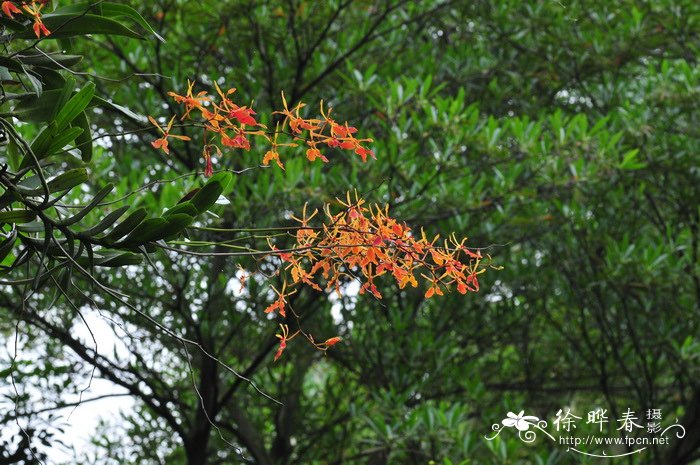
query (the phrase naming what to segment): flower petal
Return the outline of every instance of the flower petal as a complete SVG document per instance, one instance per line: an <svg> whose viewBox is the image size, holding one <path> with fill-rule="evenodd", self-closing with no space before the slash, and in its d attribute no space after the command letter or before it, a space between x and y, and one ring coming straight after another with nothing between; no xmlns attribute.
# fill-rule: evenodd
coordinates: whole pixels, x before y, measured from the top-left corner
<svg viewBox="0 0 700 465"><path fill-rule="evenodd" d="M515 425L518 430L521 431L527 431L529 428L529 423L521 419L519 420L517 420Z"/></svg>

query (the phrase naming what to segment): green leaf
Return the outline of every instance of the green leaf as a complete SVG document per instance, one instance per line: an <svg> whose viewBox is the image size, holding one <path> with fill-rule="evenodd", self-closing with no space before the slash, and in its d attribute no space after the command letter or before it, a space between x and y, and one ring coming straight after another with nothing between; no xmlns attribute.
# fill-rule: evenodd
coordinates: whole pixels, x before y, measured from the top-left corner
<svg viewBox="0 0 700 465"><path fill-rule="evenodd" d="M24 75L26 76L30 83L37 97L40 97L43 91L43 86L41 80L38 78L31 72L23 68L24 70Z"/></svg>
<svg viewBox="0 0 700 465"><path fill-rule="evenodd" d="M61 69L70 68L82 61L83 56L79 55L71 55L60 53L46 53L48 54L25 55L21 56L21 62L27 65L38 66L53 69Z"/></svg>
<svg viewBox="0 0 700 465"><path fill-rule="evenodd" d="M58 97L57 101L55 102L53 111L51 116L51 120L55 120L56 117L60 111L67 103L71 98L71 96L75 90L76 84L76 79L72 76L68 76L63 84L61 92Z"/></svg>
<svg viewBox="0 0 700 465"><path fill-rule="evenodd" d="M78 263L83 266L117 267L141 264L143 257L139 254L127 251L120 251L102 250L94 255L91 260L89 256L82 256L77 259Z"/></svg>
<svg viewBox="0 0 700 465"><path fill-rule="evenodd" d="M0 212L0 224L8 223L11 224L18 224L27 223L33 221L36 217L36 213L32 211L26 210L12 210L10 211L6 211Z"/></svg>
<svg viewBox="0 0 700 465"><path fill-rule="evenodd" d="M4 26L11 30L18 31L23 31L26 29L22 24L15 20L13 20L4 16L5 15L0 15L0 25Z"/></svg>
<svg viewBox="0 0 700 465"><path fill-rule="evenodd" d="M51 144L46 152L46 156L50 156L60 151L69 143L73 141L83 133L83 129L78 127L73 127L67 129L60 135L52 139Z"/></svg>
<svg viewBox="0 0 700 465"><path fill-rule="evenodd" d="M74 49L74 43L75 39L69 38L59 38L58 41L60 49L61 49L68 52L72 52Z"/></svg>
<svg viewBox="0 0 700 465"><path fill-rule="evenodd" d="M646 167L646 163L637 161L637 156L639 152L639 149L634 149L627 152L624 156L622 161L619 166L620 169L629 170L635 170L640 169Z"/></svg>
<svg viewBox="0 0 700 465"><path fill-rule="evenodd" d="M0 235L4 239L0 243L0 262L2 262L12 250L17 238L17 229L13 228L7 235Z"/></svg>
<svg viewBox="0 0 700 465"><path fill-rule="evenodd" d="M147 210L142 207L132 213L109 233L102 239L107 243L111 243L120 239L132 231L144 220L147 215Z"/></svg>
<svg viewBox="0 0 700 465"><path fill-rule="evenodd" d="M63 89L66 82L66 78L59 71L52 69L41 67L35 67L34 69L41 77L42 82L44 85L44 92L51 90L56 90Z"/></svg>
<svg viewBox="0 0 700 465"><path fill-rule="evenodd" d="M54 108L62 93L62 89L54 89L43 92L42 97L31 96L27 96L23 98L16 99L13 103L13 112L17 115L19 119L35 122L42 122L51 121Z"/></svg>
<svg viewBox="0 0 700 465"><path fill-rule="evenodd" d="M90 237L98 234L104 231L115 223L131 206L127 205L121 207L105 216L98 224L88 229L81 232L82 235Z"/></svg>
<svg viewBox="0 0 700 465"><path fill-rule="evenodd" d="M131 119L138 121L147 121L146 116L139 115L127 108L96 96L90 106L97 106L114 110L118 112Z"/></svg>
<svg viewBox="0 0 700 465"><path fill-rule="evenodd" d="M3 56L0 56L0 65L6 68L10 71L17 73L21 73L26 72L21 62L15 59Z"/></svg>
<svg viewBox="0 0 700 465"><path fill-rule="evenodd" d="M135 247L150 242L159 240L179 233L192 223L193 217L183 213L177 213L165 218L163 217L147 219L131 232L122 242L114 245L125 247Z"/></svg>
<svg viewBox="0 0 700 465"><path fill-rule="evenodd" d="M17 99L13 103L13 112L16 113L19 119L35 122L45 122L52 121L52 112L56 105L60 97L62 89L51 89L43 92L41 97L39 98L34 95L30 95ZM97 96L93 96L87 107L95 107L108 108L122 114L127 117L136 121L146 121L146 118L137 114L125 107L108 101Z"/></svg>
<svg viewBox="0 0 700 465"><path fill-rule="evenodd" d="M101 9L99 12L102 16L115 18L118 17L124 17L129 19L136 23L155 36L159 41L164 42L164 40L137 11L128 5L111 2L102 2L97 4L85 2L74 5L70 5L62 7L54 11L54 14L80 14L92 8L95 12L98 5Z"/></svg>
<svg viewBox="0 0 700 465"><path fill-rule="evenodd" d="M113 184L109 183L95 194L95 195L91 201L87 206L71 217L63 221L61 225L70 225L75 223L79 221L83 218L99 204L114 188Z"/></svg>
<svg viewBox="0 0 700 465"><path fill-rule="evenodd" d="M104 2L101 4L103 11L103 15L111 17L126 17L138 24L157 38L160 42L166 42L135 9L127 5L113 2Z"/></svg>
<svg viewBox="0 0 700 465"><path fill-rule="evenodd" d="M52 142L54 135L57 131L57 126L54 120L50 124L42 129L31 144L31 152L35 155L37 160L41 160L47 156L49 148ZM24 158L19 168L24 168L28 166L34 166L34 160L28 153Z"/></svg>
<svg viewBox="0 0 700 465"><path fill-rule="evenodd" d="M186 214L193 217L197 216L199 213L197 209L191 202L188 201L178 204L164 213L163 216L166 218L175 214L182 213Z"/></svg>
<svg viewBox="0 0 700 465"><path fill-rule="evenodd" d="M32 221L22 224L18 224L17 229L23 232L36 233L45 232L45 227L43 222L37 221Z"/></svg>
<svg viewBox="0 0 700 465"><path fill-rule="evenodd" d="M93 153L93 147L92 134L88 118L86 113L82 111L74 120L72 124L77 128L80 128L82 131L79 136L75 138L76 144L76 148L80 149L82 161L87 163L92 159Z"/></svg>
<svg viewBox="0 0 700 465"><path fill-rule="evenodd" d="M96 266L107 267L119 267L131 265L138 265L142 263L143 259L142 255L138 254L132 252L124 251L110 257L103 261L96 262Z"/></svg>
<svg viewBox="0 0 700 465"><path fill-rule="evenodd" d="M13 84L19 84L19 83L10 73L7 67L1 66L0 67L0 81L4 84L12 83Z"/></svg>
<svg viewBox="0 0 700 465"><path fill-rule="evenodd" d="M76 186L85 182L89 179L86 168L76 168L64 172L48 182L48 185L52 193L55 192L59 192L69 190Z"/></svg>
<svg viewBox="0 0 700 465"><path fill-rule="evenodd" d="M51 34L42 40L60 39L91 34L119 35L134 38L143 39L142 35L128 28L119 22L105 17L93 14L59 14L51 13L42 16L42 19L47 28L51 31ZM18 38L30 39L35 37L33 31L30 29L16 34Z"/></svg>
<svg viewBox="0 0 700 465"><path fill-rule="evenodd" d="M168 224L168 229L163 237L168 237L179 234L187 227L193 223L194 217L184 213L177 213L172 215L167 218Z"/></svg>
<svg viewBox="0 0 700 465"><path fill-rule="evenodd" d="M12 170L18 170L21 163L22 158L22 154L16 141L11 137L8 141L7 150L8 161Z"/></svg>
<svg viewBox="0 0 700 465"><path fill-rule="evenodd" d="M206 212L217 200L232 179L232 174L227 172L222 172L212 176L209 180L194 196L190 201L197 209L200 214Z"/></svg>
<svg viewBox="0 0 700 465"><path fill-rule="evenodd" d="M95 83L89 82L62 107L55 119L58 131L61 131L69 125L79 114L83 112L93 98L95 90Z"/></svg>
<svg viewBox="0 0 700 465"><path fill-rule="evenodd" d="M135 246L154 240L164 234L165 234L168 227L168 220L161 217L151 218L144 221L140 224L120 243L114 244L117 246Z"/></svg>
<svg viewBox="0 0 700 465"><path fill-rule="evenodd" d="M84 168L76 168L64 172L47 182L50 193L54 193L68 190L88 180L87 170ZM26 196L36 196L43 195L44 191L40 184L40 180L38 176L23 179L16 189L22 194Z"/></svg>

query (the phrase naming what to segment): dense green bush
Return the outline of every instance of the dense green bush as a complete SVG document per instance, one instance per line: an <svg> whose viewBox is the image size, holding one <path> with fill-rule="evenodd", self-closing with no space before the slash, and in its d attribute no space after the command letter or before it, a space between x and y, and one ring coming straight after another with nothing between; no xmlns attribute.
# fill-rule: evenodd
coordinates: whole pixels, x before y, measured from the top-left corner
<svg viewBox="0 0 700 465"><path fill-rule="evenodd" d="M492 442L483 439L508 413L522 411L552 421L558 409L605 407L617 418L626 410L663 409L665 425L678 419L686 428L686 437L624 459L628 463L680 464L697 462L700 445L699 323L700 297L699 86L700 6L695 0L627 1L333 1L207 2L127 2L136 10L114 15L104 2L89 12L124 28L69 41L31 40L32 21L13 23L3 17L2 116L7 142L1 149L3 222L3 257L0 329L10 347L19 318L20 351L13 368L20 397L12 387L3 392L1 419L13 436L0 460L15 450L31 464L28 442L40 453L64 453L57 425L32 410L76 402L92 372L127 391L137 402L124 418L95 432L94 446L76 463L334 463L541 464L599 463L541 440L529 446L505 432ZM465 233L504 269L485 274L479 294L466 299L456 294L426 301L423 289L399 289L384 280L381 301L349 293L335 300L305 288L292 301L310 332L342 335L344 342L325 354L299 343L275 364L275 324L260 315L273 299L263 280L251 279L240 292L241 268L267 274L276 286L275 263L220 255L200 258L153 250L139 267L95 268L90 275L115 294L100 289L75 266L120 264L144 257L141 243L118 249L90 231L108 217L105 205L66 225L61 224L81 210L50 205L55 197L66 206L122 201L108 206L157 218L202 182L201 131L181 128L193 140L176 145L166 158L151 148L157 134L144 115L169 116L178 112L167 92L183 93L188 78L210 88L214 81L238 88L263 115L279 108L280 90L292 101L329 101L343 117L372 135L378 160L362 165L337 156L327 164L296 158L285 161L286 171L258 167L264 152L231 152L217 159L217 168L235 171L224 192L228 202L197 218L197 239L254 249L266 244L252 229L290 226L289 215L306 202L316 208L354 188L370 201L389 204L393 215L432 233ZM118 351L77 336L85 323L100 314L111 321L121 341ZM192 341L282 403L276 404L197 349L185 346L173 334ZM160 41L134 11L138 11L166 41ZM15 404L30 442L15 424ZM40 405L28 386L40 386L43 399ZM48 237L55 237L65 250L52 250ZM115 186L109 197L100 198L108 181ZM74 6L65 14L82 15L86 7ZM606 434L620 435L613 422Z"/></svg>

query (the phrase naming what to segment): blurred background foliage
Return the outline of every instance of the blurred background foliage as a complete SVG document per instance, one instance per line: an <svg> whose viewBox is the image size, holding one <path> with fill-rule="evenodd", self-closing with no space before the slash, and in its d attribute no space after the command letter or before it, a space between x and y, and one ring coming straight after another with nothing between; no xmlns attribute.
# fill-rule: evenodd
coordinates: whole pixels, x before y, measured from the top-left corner
<svg viewBox="0 0 700 465"><path fill-rule="evenodd" d="M252 100L260 116L281 108L280 91L291 101L328 102L336 114L372 136L377 160L364 164L331 152L329 164L309 163L298 152L281 153L287 169L256 169L236 174L224 194L230 203L216 207L203 223L225 229L285 226L305 202L317 207L354 188L369 201L388 204L394 216L431 233L469 235L471 246L484 247L504 269L484 275L481 293L424 300L422 290L399 290L385 280L382 301L350 293L337 300L307 289L293 297L293 304L312 333L343 336L344 342L326 354L293 342L281 360L273 364L276 324L261 313L272 299L263 280L252 279L244 292L239 291L238 268L271 272L271 265L246 259L155 254L150 265L95 272L108 287L130 296L129 303L179 335L192 339L284 404L275 404L201 354L184 346L120 303L88 290L79 276L70 296L85 313L107 317L124 347L113 351L109 341L94 354L92 342L75 334L84 323L63 297L37 317L25 317L13 291L2 292L0 320L5 345L11 346L17 317L24 318L16 383L41 387L41 403L27 395L17 402L25 420L36 430L35 447L68 450L51 439L57 425L36 407L74 402L96 364L96 375L120 387L136 400L133 411L95 431L94 446L67 463L270 464L547 464L598 463L541 439L527 446L508 430L491 443L483 438L511 410L551 420L559 409L569 407L579 415L601 405L615 419L627 410L663 409L665 426L678 419L688 430L685 439L620 460L629 464L687 464L700 459L700 227L699 98L700 5L696 0L398 1L174 1L130 2L166 41L100 35L63 45L86 58L75 67L77 80L95 82L97 95L129 109L101 106L89 113L93 133L100 136L90 163L91 185L81 196L93 195L109 180L120 196L153 182L128 202L158 215L201 181L201 135L183 127L192 142L173 145L170 157L157 152L149 144L157 136L142 115L165 116L178 112L167 91L183 92L190 78L204 90L218 84L237 88L240 101ZM254 148L249 152L231 151L215 161L215 170L257 167L265 151ZM7 449L26 447L14 421L14 391L7 390L3 428L17 432ZM246 233L198 231L210 240L231 240L259 248L265 241ZM613 420L605 434L620 436Z"/></svg>

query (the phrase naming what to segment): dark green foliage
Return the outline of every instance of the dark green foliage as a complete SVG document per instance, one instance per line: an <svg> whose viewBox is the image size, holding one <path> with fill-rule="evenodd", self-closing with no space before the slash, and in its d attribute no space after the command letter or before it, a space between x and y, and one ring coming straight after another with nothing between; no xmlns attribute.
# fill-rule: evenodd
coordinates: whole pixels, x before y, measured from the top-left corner
<svg viewBox="0 0 700 465"><path fill-rule="evenodd" d="M626 410L663 409L665 426L678 418L688 436L623 459L626 464L690 464L700 457L700 168L700 110L700 3L691 0L631 1L311 1L207 2L103 2L88 11L101 20L85 25L66 47L50 40L38 44L53 60L32 51L1 57L2 109L24 123L14 134L10 116L2 116L9 142L0 148L0 162L10 165L2 181L17 180L0 195L0 277L19 283L2 288L0 333L11 340L18 317L31 349L15 367L19 383L35 384L58 404L84 384L71 382L95 362L102 377L129 391L137 403L121 424L96 430L97 449L80 463L240 463L242 455L255 464L594 464L601 460L575 455L540 438L529 447L508 430L492 443L483 438L510 412L525 411L551 422L559 408L570 407L580 416L598 405L609 410L608 436L619 437L615 420ZM277 324L262 313L273 297L268 284L281 288L275 260L235 256L241 250L268 250L267 237L282 249L293 241L282 229L307 201L310 211L355 188L369 201L390 205L392 215L429 234L465 234L503 269L483 275L480 293L424 300L424 289L398 290L387 280L378 281L384 300L346 293L341 298L305 289L289 300L316 341L340 334L344 340L324 355L297 337L274 364ZM188 78L210 92L213 80L237 89L236 102L253 105L263 123L275 127L270 112L281 108L281 90L292 104L303 99L311 116L321 98L334 107L333 114L372 135L378 160L362 164L328 148L329 164L309 163L300 148L279 148L287 170L257 168L268 146L261 143L248 152L233 150L214 160L215 175L207 183L192 173L203 170L201 129L177 127L193 141L172 143L171 154L162 158L149 143L159 136L142 115L167 118L180 110L166 93L184 93ZM128 351L93 360L91 343L70 338L83 323L75 308L88 316L105 315L128 330L118 333ZM250 379L284 405L277 405L173 334L189 339ZM40 162L53 205L29 208L24 200L40 206L47 194L28 147ZM118 295L129 295L130 308L79 272L77 264ZM90 28L128 36L80 40ZM58 15L82 15L88 3L63 6ZM167 246L218 256L190 256L159 248ZM26 26L3 18L7 33ZM63 66L100 78L71 77ZM252 275L242 291L239 265Z"/></svg>

